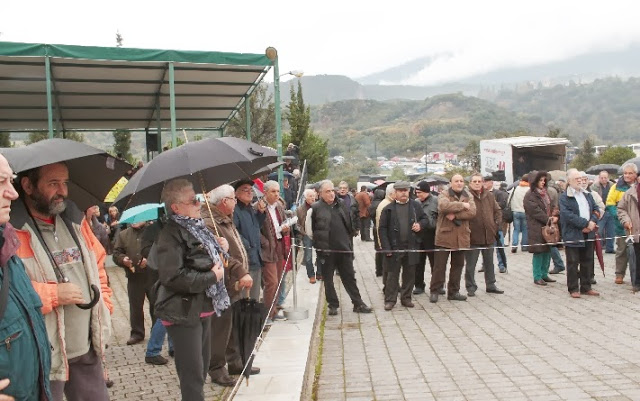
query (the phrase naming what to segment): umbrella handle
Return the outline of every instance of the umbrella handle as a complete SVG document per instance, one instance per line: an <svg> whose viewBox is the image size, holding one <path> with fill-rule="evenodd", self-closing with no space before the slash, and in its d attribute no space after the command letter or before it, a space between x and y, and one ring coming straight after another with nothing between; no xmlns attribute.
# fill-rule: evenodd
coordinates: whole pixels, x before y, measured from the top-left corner
<svg viewBox="0 0 640 401"><path fill-rule="evenodd" d="M248 151L253 155L258 156L260 157L264 155L264 154L265 153L254 150L252 147L249 147Z"/></svg>
<svg viewBox="0 0 640 401"><path fill-rule="evenodd" d="M89 303L85 304L76 304L77 307L84 310L88 310L92 308L96 305L100 298L100 291L96 285L92 284L91 288L93 292L93 297Z"/></svg>

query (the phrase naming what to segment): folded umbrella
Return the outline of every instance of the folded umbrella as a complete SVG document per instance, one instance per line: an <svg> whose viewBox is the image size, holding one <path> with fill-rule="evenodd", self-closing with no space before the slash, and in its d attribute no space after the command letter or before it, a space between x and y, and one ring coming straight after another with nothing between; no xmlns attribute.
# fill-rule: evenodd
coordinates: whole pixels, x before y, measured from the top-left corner
<svg viewBox="0 0 640 401"><path fill-rule="evenodd" d="M267 310L264 304L248 298L244 298L232 304L233 324L233 339L240 355L241 360L244 367L244 375L247 380L250 374L254 357L253 352L256 342L262 331L267 315Z"/></svg>
<svg viewBox="0 0 640 401"><path fill-rule="evenodd" d="M594 247L603 275L603 277L607 277L605 275L605 269L604 262L602 245L602 241L599 235L596 231L595 236Z"/></svg>
<svg viewBox="0 0 640 401"><path fill-rule="evenodd" d="M162 190L166 181L178 178L183 178L192 182L197 193L207 191L223 184L227 184L240 179L249 178L256 172L268 165L277 161L277 154L273 150L239 138L226 137L222 138L212 138L188 143L162 153L139 170L130 180L117 197L114 203L126 208L143 204L159 202Z"/></svg>
<svg viewBox="0 0 640 401"><path fill-rule="evenodd" d="M629 235L625 240L627 247L628 260L629 270L633 291L636 292L639 284L636 279L636 255L635 253L633 236L630 232Z"/></svg>
<svg viewBox="0 0 640 401"><path fill-rule="evenodd" d="M21 173L39 167L64 161L69 170L69 199L75 202L82 211L91 206L101 204L111 189L118 181L131 167L127 162L115 158L103 150L79 142L57 138L40 141L24 147L12 148L1 148L0 152L5 156L15 173Z"/></svg>

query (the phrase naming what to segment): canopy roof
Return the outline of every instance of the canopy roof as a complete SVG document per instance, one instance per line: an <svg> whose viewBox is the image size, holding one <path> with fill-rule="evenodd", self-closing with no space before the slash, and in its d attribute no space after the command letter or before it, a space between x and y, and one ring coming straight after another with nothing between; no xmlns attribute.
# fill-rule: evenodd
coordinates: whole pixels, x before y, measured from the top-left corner
<svg viewBox="0 0 640 401"><path fill-rule="evenodd" d="M117 128L142 129L171 127L171 87L175 97L175 127L191 129L223 129L274 63L263 54L160 50L127 48L97 47L0 42L0 130L48 130L50 118L56 130L112 130Z"/></svg>

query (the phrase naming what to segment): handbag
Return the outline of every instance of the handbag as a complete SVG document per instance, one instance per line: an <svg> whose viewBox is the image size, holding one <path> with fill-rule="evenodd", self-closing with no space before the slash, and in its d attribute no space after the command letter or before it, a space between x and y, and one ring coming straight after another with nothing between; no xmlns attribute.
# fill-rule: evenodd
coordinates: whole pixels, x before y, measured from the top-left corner
<svg viewBox="0 0 640 401"><path fill-rule="evenodd" d="M508 199L507 206L506 204L505 209L502 210L502 218L503 222L508 223L512 223L513 221L513 212L511 208L511 203L513 196L515 192L515 187Z"/></svg>
<svg viewBox="0 0 640 401"><path fill-rule="evenodd" d="M542 227L541 232L542 230L542 235L546 243L556 243L560 241L560 235L559 228L557 223L553 223L551 218L549 218L546 225Z"/></svg>

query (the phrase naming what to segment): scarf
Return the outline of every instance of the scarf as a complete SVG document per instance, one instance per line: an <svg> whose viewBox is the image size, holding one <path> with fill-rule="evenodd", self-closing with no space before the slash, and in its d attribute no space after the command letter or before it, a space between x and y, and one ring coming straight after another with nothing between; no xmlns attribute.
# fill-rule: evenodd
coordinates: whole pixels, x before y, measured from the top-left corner
<svg viewBox="0 0 640 401"><path fill-rule="evenodd" d="M546 210L548 216L551 216L550 199L549 195L548 197L547 189L545 188L539 189L541 188L536 188L536 192L539 194L542 199L545 206Z"/></svg>
<svg viewBox="0 0 640 401"><path fill-rule="evenodd" d="M229 256L220 246L215 239L214 235L207 227L203 218L195 218L179 215L172 215L171 219L185 229L198 240L199 240L207 251L214 264L219 263L224 266L224 259L228 260ZM224 282L224 276L221 280L210 286L205 292L208 297L212 299L213 308L218 318L230 305L230 300Z"/></svg>

